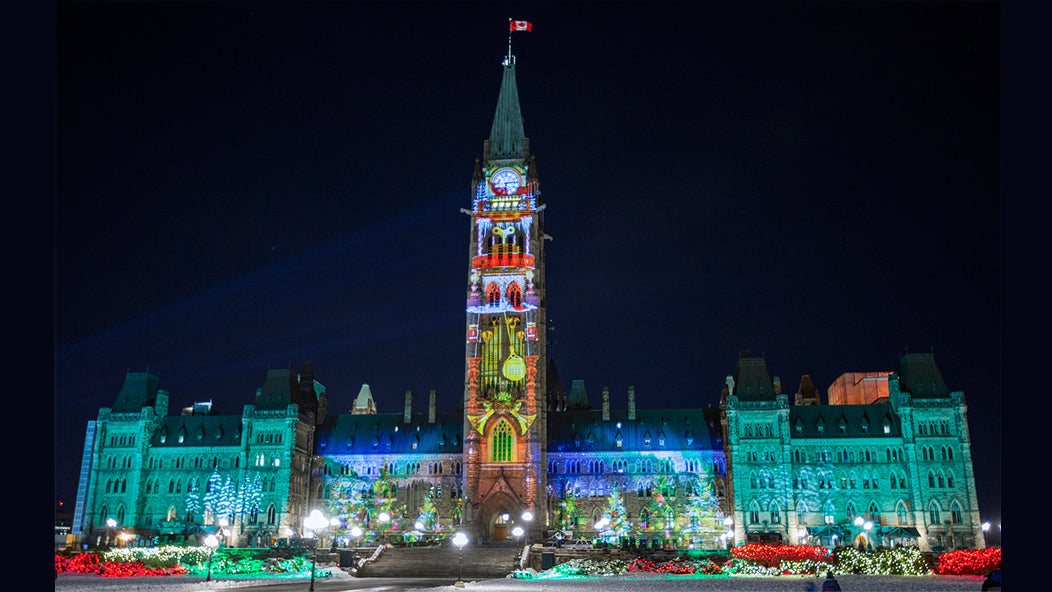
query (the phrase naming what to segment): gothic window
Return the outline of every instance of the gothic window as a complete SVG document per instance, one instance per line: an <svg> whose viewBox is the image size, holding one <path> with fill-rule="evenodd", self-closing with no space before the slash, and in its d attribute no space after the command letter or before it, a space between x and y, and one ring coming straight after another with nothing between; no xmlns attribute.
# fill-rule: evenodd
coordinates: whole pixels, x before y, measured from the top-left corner
<svg viewBox="0 0 1052 592"><path fill-rule="evenodd" d="M781 516L780 509L776 504L772 504L770 508L770 524L781 524Z"/></svg>
<svg viewBox="0 0 1052 592"><path fill-rule="evenodd" d="M875 502L871 502L869 506L868 511L871 517L876 517L879 513L879 509Z"/></svg>
<svg viewBox="0 0 1052 592"><path fill-rule="evenodd" d="M899 526L908 524L908 513L906 507L904 503L900 501L897 505L896 509L898 520Z"/></svg>
<svg viewBox="0 0 1052 592"><path fill-rule="evenodd" d="M640 513L640 525L643 530L649 529L649 514L648 510L644 508Z"/></svg>
<svg viewBox="0 0 1052 592"><path fill-rule="evenodd" d="M493 462L511 462L515 460L514 455L514 440L511 425L503 418L495 425L492 438L491 458Z"/></svg>
<svg viewBox="0 0 1052 592"><path fill-rule="evenodd" d="M960 506L955 500L951 506L951 519L954 524L962 524L962 512Z"/></svg>
<svg viewBox="0 0 1052 592"><path fill-rule="evenodd" d="M486 292L488 305L489 304L494 306L500 304L500 290L496 283L490 283L487 287Z"/></svg>
<svg viewBox="0 0 1052 592"><path fill-rule="evenodd" d="M507 291L508 299L512 306L517 309L521 307L522 295L522 291L517 282L512 282L509 286Z"/></svg>
<svg viewBox="0 0 1052 592"><path fill-rule="evenodd" d="M806 523L806 511L807 513L806 505L801 501L796 508L797 520L797 525L802 525Z"/></svg>
<svg viewBox="0 0 1052 592"><path fill-rule="evenodd" d="M936 487L935 486L935 476L933 472L929 470L928 477L928 486L932 488Z"/></svg>
<svg viewBox="0 0 1052 592"><path fill-rule="evenodd" d="M929 525L936 525L940 524L940 509L936 502L932 501L929 506Z"/></svg>
<svg viewBox="0 0 1052 592"><path fill-rule="evenodd" d="M945 486L945 478L944 473L940 472L937 478L939 488L944 488Z"/></svg>
<svg viewBox="0 0 1052 592"><path fill-rule="evenodd" d="M952 472L948 473L947 473L946 477L947 481L947 487L952 488L954 487L954 477Z"/></svg>
<svg viewBox="0 0 1052 592"><path fill-rule="evenodd" d="M848 502L846 508L848 518L852 518L857 515L857 513L853 502Z"/></svg>
<svg viewBox="0 0 1052 592"><path fill-rule="evenodd" d="M749 513L749 523L756 524L760 522L759 516L760 512L758 504L754 501L750 506Z"/></svg>
<svg viewBox="0 0 1052 592"><path fill-rule="evenodd" d="M267 509L267 524L272 526L276 524L276 510L273 504L270 504Z"/></svg>

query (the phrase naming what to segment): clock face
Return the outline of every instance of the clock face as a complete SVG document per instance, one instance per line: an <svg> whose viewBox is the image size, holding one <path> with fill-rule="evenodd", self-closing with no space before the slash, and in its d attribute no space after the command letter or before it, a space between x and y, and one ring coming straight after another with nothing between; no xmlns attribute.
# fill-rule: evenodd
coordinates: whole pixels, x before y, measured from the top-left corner
<svg viewBox="0 0 1052 592"><path fill-rule="evenodd" d="M511 195L516 193L521 186L522 180L518 172L512 169L506 168L497 171L493 174L490 180L494 193L498 195Z"/></svg>

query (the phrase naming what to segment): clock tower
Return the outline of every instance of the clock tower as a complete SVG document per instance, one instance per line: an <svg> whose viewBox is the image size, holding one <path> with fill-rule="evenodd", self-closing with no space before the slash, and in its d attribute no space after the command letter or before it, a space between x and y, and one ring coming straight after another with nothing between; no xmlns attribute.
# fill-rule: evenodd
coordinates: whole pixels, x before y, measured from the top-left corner
<svg viewBox="0 0 1052 592"><path fill-rule="evenodd" d="M517 90L514 56L509 54L503 65L503 76L489 139L484 142L482 160L477 159L471 185L472 197L465 331L464 454L463 527L480 540L505 540L516 526L522 527L531 540L538 540L546 527L545 413L546 319L544 264L543 206L535 163L524 131Z"/></svg>

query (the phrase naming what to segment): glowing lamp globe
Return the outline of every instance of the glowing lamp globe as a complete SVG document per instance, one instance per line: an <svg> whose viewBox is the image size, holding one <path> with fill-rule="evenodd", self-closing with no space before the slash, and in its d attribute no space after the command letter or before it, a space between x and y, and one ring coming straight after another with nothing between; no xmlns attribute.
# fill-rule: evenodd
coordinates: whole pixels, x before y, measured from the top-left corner
<svg viewBox="0 0 1052 592"><path fill-rule="evenodd" d="M512 532L513 536L517 537L521 537L524 533L524 530L520 527L517 526L513 528Z"/></svg>
<svg viewBox="0 0 1052 592"><path fill-rule="evenodd" d="M467 544L468 540L467 536L463 532L459 532L453 537L452 541L458 548L462 548L463 546Z"/></svg>
<svg viewBox="0 0 1052 592"><path fill-rule="evenodd" d="M203 542L206 546L214 548L218 546L218 539L212 534L210 534L205 537Z"/></svg>

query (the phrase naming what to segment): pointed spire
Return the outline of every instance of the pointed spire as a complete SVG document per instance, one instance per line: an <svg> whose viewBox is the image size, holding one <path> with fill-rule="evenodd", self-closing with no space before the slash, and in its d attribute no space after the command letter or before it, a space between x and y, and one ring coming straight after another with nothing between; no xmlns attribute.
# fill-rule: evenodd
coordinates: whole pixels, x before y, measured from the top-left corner
<svg viewBox="0 0 1052 592"><path fill-rule="evenodd" d="M512 159L525 157L524 145L525 136L516 82L514 60L513 56L505 61L502 82L490 134L486 159Z"/></svg>

